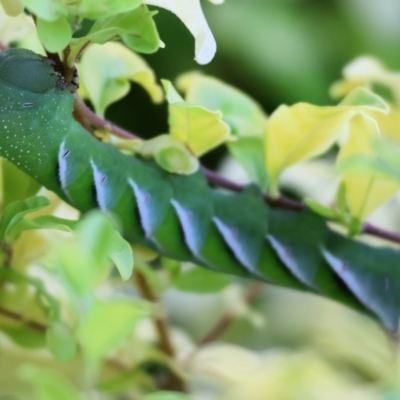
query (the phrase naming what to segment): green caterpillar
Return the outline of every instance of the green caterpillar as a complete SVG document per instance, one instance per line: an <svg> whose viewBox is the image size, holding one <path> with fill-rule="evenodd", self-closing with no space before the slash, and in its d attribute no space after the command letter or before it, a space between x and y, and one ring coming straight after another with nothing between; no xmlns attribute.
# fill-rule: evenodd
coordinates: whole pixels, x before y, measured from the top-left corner
<svg viewBox="0 0 400 400"><path fill-rule="evenodd" d="M11 49L0 54L0 154L81 212L86 212L94 208L110 211L120 218L126 238L174 259L193 262L213 270L256 279L294 289L310 291L334 299L354 308L375 315L390 329L396 330L399 319L400 278L397 265L392 265L398 254L389 249L373 249L365 245L348 240L330 231L323 219L306 209L300 213L272 210L264 203L260 190L252 184L239 194L224 193L211 189L201 171L186 177L172 174L163 170L153 161L123 154L111 146L97 140L72 118L74 98L61 75L47 59L24 49ZM373 257L388 259L382 268L375 268ZM355 253L374 254L361 265Z"/></svg>

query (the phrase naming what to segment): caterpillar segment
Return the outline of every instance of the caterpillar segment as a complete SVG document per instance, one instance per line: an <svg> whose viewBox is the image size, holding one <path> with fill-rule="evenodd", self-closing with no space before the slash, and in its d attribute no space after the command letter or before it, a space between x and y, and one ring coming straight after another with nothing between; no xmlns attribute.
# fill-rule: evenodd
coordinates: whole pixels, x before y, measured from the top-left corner
<svg viewBox="0 0 400 400"><path fill-rule="evenodd" d="M52 64L44 58L24 49L12 49L0 53L0 155L34 178L65 201L83 213L95 208L113 213L120 219L125 236L129 241L139 243L173 259L192 262L216 271L252 278L290 288L309 291L337 299L355 308L360 308L358 300L323 258L320 252L310 251L313 266L304 271L296 265L296 257L290 257L290 244L285 244L285 230L278 221L279 211L272 210L265 204L258 186L250 185L241 193L224 193L210 188L201 171L188 176L182 176L164 171L153 161L123 154L113 147L94 138L72 117L74 97ZM307 210L301 213L286 212L289 230L301 229L302 216L309 216ZM316 236L316 244L323 239Z"/></svg>

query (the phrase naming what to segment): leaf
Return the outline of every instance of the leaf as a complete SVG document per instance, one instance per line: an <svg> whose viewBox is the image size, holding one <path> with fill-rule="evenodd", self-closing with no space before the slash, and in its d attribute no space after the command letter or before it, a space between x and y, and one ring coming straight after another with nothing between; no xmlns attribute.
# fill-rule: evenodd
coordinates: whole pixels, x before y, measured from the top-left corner
<svg viewBox="0 0 400 400"><path fill-rule="evenodd" d="M154 12L150 12L144 4L131 11L115 15L110 17L96 20L90 29L87 35L73 40L71 44L71 51L68 57L68 65L73 65L78 55L82 50L86 46L90 43L104 44L116 38L120 38L125 43L127 47L134 51L148 54L153 53L159 48L160 41L156 27L153 18Z"/></svg>
<svg viewBox="0 0 400 400"><path fill-rule="evenodd" d="M12 339L12 341L20 346L28 349L43 348L45 347L46 343L45 339L45 335L41 332L39 332L25 325L21 326L15 327L2 326L0 330Z"/></svg>
<svg viewBox="0 0 400 400"><path fill-rule="evenodd" d="M101 0L103 1L95 0L83 0L80 4L78 10L79 16L93 20L94 20L130 11L136 8L141 5L141 0Z"/></svg>
<svg viewBox="0 0 400 400"><path fill-rule="evenodd" d="M110 258L114 263L125 281L130 277L133 269L133 258L132 249L130 245L119 233L115 228L109 218L98 212L92 212L86 216L84 220L78 225L77 231L82 248L89 254L94 255L95 264L102 265Z"/></svg>
<svg viewBox="0 0 400 400"><path fill-rule="evenodd" d="M55 249L55 254L66 279L73 289L75 291L80 294L91 291L96 287L109 271L111 267L110 261L114 262L124 280L128 279L132 273L133 265L133 260L132 249L129 243L124 240L116 229L110 218L98 211L93 211L85 216L78 224L76 230L77 236L76 240L68 243L64 243Z"/></svg>
<svg viewBox="0 0 400 400"><path fill-rule="evenodd" d="M32 197L23 200L19 200L10 204L4 209L2 217L0 221L0 238L4 238L7 234L10 229L27 214L45 207L50 203L48 199L44 197L40 196Z"/></svg>
<svg viewBox="0 0 400 400"><path fill-rule="evenodd" d="M78 329L78 337L83 350L86 356L90 362L95 363L99 361L111 351L124 339L131 333L139 320L148 315L148 310L142 302L134 302L126 300L116 300L108 303L97 302L85 317Z"/></svg>
<svg viewBox="0 0 400 400"><path fill-rule="evenodd" d="M36 303L42 311L49 319L54 320L58 320L60 316L60 306L58 300L53 297L48 291L42 281L36 278L33 278L21 273L14 269L8 268L0 268L0 280L12 283L20 287L24 285L30 285L35 290L33 296Z"/></svg>
<svg viewBox="0 0 400 400"><path fill-rule="evenodd" d="M54 21L48 21L38 18L37 21L37 32L40 40L43 45L49 52L56 53L60 52L65 49L68 45L72 37L72 30L65 16L63 16Z"/></svg>
<svg viewBox="0 0 400 400"><path fill-rule="evenodd" d="M24 5L22 4L20 0L1 0L0 2L3 7L5 12L8 16L15 17L22 13L24 9Z"/></svg>
<svg viewBox="0 0 400 400"><path fill-rule="evenodd" d="M35 15L39 18L48 21L55 21L61 17L67 14L67 8L65 2L62 0L39 0L41 1L33 0L22 0L23 4L28 8L31 13Z"/></svg>
<svg viewBox="0 0 400 400"><path fill-rule="evenodd" d="M199 169L199 162L197 158L192 155L182 142L169 135L158 135L157 137L143 142L138 151L143 157L153 157L156 162L165 170L172 173L187 175L191 174Z"/></svg>
<svg viewBox="0 0 400 400"><path fill-rule="evenodd" d="M263 191L268 189L269 181L268 176L266 172L264 154L262 140L257 137L241 137L236 141L228 142L228 149L231 155L239 162L246 172L251 181L257 183Z"/></svg>
<svg viewBox="0 0 400 400"><path fill-rule="evenodd" d="M259 104L243 92L213 77L203 75L197 72L182 74L177 81L177 87L186 94L185 98L187 102L201 106L212 111L220 111L223 117L222 120L230 126L232 134L239 137L246 136L251 136L260 137L264 129L266 117Z"/></svg>
<svg viewBox="0 0 400 400"><path fill-rule="evenodd" d="M299 162L318 156L330 148L338 138L341 133L347 129L351 131L353 117L363 112L367 113L372 110L387 113L390 109L378 96L363 88L359 88L349 94L349 103L358 102L357 105L340 105L333 107L319 107L303 103L298 103L291 107L281 106L269 117L264 133L264 147L267 172L271 182L271 191L275 197L278 192L278 179L284 169ZM361 98L364 103L359 103Z"/></svg>
<svg viewBox="0 0 400 400"><path fill-rule="evenodd" d="M156 84L154 73L143 60L119 43L108 43L102 46L93 45L84 53L79 69L82 80L89 97L95 108L97 113L103 116L107 107L127 94L130 87L129 81L135 82L141 85L149 94L154 102L160 102L162 99L162 92L160 87ZM93 66L102 64L102 68L93 70Z"/></svg>
<svg viewBox="0 0 400 400"><path fill-rule="evenodd" d="M389 178L376 172L342 170L340 173L345 190L346 201L350 214L361 221L370 214L380 205L394 195L400 188L400 182ZM359 115L353 118L352 127L348 139L342 147L338 155L337 160L338 166L355 156L364 155L368 156L374 154L373 142L380 137L379 128L374 119L365 115Z"/></svg>
<svg viewBox="0 0 400 400"><path fill-rule="evenodd" d="M36 229L54 229L68 232L72 232L78 221L68 220L64 219L53 216L41 216L33 219L26 219L24 218L17 221L7 232L6 237L8 242L14 242L19 236L23 232L27 230Z"/></svg>
<svg viewBox="0 0 400 400"><path fill-rule="evenodd" d="M85 400L78 391L65 377L55 370L39 368L29 364L25 364L20 369L19 374L24 380L29 382L33 388L33 391L37 400Z"/></svg>
<svg viewBox="0 0 400 400"><path fill-rule="evenodd" d="M51 352L57 361L64 362L69 361L74 358L77 352L77 344L75 339L72 333L68 327L62 323L58 322L55 322L47 329L46 334L46 343L48 348Z"/></svg>
<svg viewBox="0 0 400 400"><path fill-rule="evenodd" d="M335 221L335 220L339 220L339 216L337 212L333 209L326 206L310 198L306 198L305 197L304 202L311 210L325 218Z"/></svg>
<svg viewBox="0 0 400 400"><path fill-rule="evenodd" d="M199 106L190 104L183 101L170 82L162 79L163 84L169 104L169 118L168 116L169 130L171 136L186 144L196 156L200 156L205 153L216 147L228 139L230 130L228 125L222 121L222 114L218 111L211 111Z"/></svg>
<svg viewBox="0 0 400 400"><path fill-rule="evenodd" d="M164 8L174 13L184 23L195 39L195 60L200 64L205 64L210 62L214 56L216 51L216 45L215 40L205 18L200 5L200 0L145 0L146 4L152 5Z"/></svg>
<svg viewBox="0 0 400 400"><path fill-rule="evenodd" d="M197 266L194 266L189 269L183 272L176 278L172 282L174 287L180 290L185 292L200 293L213 293L218 292L225 288L230 282L228 276L223 274L208 270Z"/></svg>
<svg viewBox="0 0 400 400"><path fill-rule="evenodd" d="M145 396L142 400L194 400L194 398L177 392L167 391L160 391Z"/></svg>

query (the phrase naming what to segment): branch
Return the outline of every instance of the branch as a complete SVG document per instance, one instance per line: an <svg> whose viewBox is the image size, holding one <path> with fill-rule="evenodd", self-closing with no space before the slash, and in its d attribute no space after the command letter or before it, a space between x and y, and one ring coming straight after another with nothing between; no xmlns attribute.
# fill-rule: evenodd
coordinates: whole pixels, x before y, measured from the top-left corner
<svg viewBox="0 0 400 400"><path fill-rule="evenodd" d="M130 139L140 139L139 137L96 115L93 111L89 109L81 98L77 96L77 108L94 126L106 129L117 136ZM242 185L232 181L209 169L202 167L202 170L209 182L219 187L228 189L235 192L240 192L245 189L246 185ZM264 192L263 197L267 204L274 208L286 209L299 212L305 208L304 204L300 202L286 198L282 196L276 199L273 198ZM392 242L400 244L400 234L383 229L366 222L363 226L361 233L362 233L388 240Z"/></svg>
<svg viewBox="0 0 400 400"><path fill-rule="evenodd" d="M159 349L172 359L175 359L175 351L171 341L168 326L166 319L160 316L152 318L155 330L158 336ZM133 273L133 277L137 287L143 298L153 303L158 303L159 300L147 280L144 274L140 272L136 267ZM187 393L187 389L184 380L173 371L169 369L169 378L162 389L174 390L185 393Z"/></svg>
<svg viewBox="0 0 400 400"><path fill-rule="evenodd" d="M230 311L227 311L222 315L212 327L198 342L196 351L202 347L214 341L223 335L228 329L236 318L236 314ZM258 296L264 287L264 283L258 282L254 282L250 284L243 294L243 300L245 304L250 304L254 298Z"/></svg>
<svg viewBox="0 0 400 400"><path fill-rule="evenodd" d="M45 333L48 328L48 326L33 320L25 320L23 316L13 311L8 310L0 306L0 314L16 321L23 323L27 326L41 333Z"/></svg>
<svg viewBox="0 0 400 400"><path fill-rule="evenodd" d="M85 103L81 97L77 93L76 98L76 109L80 114L84 115L89 122L98 128L104 129L111 132L117 136L127 139L140 139L139 137L110 122L96 115Z"/></svg>

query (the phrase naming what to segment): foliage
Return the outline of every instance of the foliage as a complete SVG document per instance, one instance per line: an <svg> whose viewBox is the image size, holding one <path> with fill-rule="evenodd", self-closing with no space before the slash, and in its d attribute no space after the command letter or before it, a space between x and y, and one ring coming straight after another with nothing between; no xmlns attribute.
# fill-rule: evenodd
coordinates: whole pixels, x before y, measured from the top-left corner
<svg viewBox="0 0 400 400"><path fill-rule="evenodd" d="M151 66L137 53L150 54L163 47L156 25L154 5L175 12L195 38L195 60L200 64L208 63L215 54L215 42L202 12L199 0L99 1L27 0L1 1L5 11L0 13L1 46L28 47L43 54L57 53L67 72L76 63L81 81L80 96L90 101L98 117L79 109L97 137L127 153L153 159L168 172L189 176L193 183L200 166L199 157L224 144L233 160L246 172L246 179L267 191L270 206L260 206L258 213L250 212L252 186L232 206L248 216L248 231L252 233L260 221L269 225L269 265L263 273L272 282L316 293L343 302L349 310L320 298L312 305L306 295L281 292L276 296L285 312L298 303L298 333L272 327L276 314L270 310L257 310L248 304L256 292L252 284L243 294L247 281L162 257L134 245L134 263L131 246L122 238L118 221L97 211L81 216L10 163L2 161L2 193L0 293L0 320L4 377L0 394L29 398L32 387L37 399L140 398L147 400L185 400L207 397L205 381L221 388L212 398L230 399L323 398L376 399L398 395L400 388L389 372L398 375L393 349L376 323L351 308L375 317L391 333L397 331L400 312L399 250L383 245L379 238L367 245L364 232L399 241L397 234L372 228L366 218L395 195L400 186L398 154L400 77L372 58L359 58L345 68L343 79L332 86L331 96L341 99L337 105L319 106L307 103L280 106L268 117L260 105L247 94L211 76L197 72L184 73L173 83L167 79L158 83ZM117 138L111 123L101 124L109 107L129 93L131 81L142 86L154 103L167 102L169 132L149 140ZM307 345L295 356L287 351L260 353L234 345L212 343L206 329L217 310L229 325L235 318L248 329L262 332L266 314L268 334L280 336L281 346L290 335ZM328 162L337 182L330 184L332 194L327 201L300 185L300 198L307 206L303 211L301 202L285 202L285 177L305 166L317 169ZM158 297L172 310L177 328L168 327ZM324 310L320 321L312 321L312 336L304 323L318 307ZM212 182L231 189L231 181L205 173ZM251 233L239 238L244 247L254 246ZM342 330L347 333L331 347L328 339ZM379 388L360 384L361 379L383 382ZM345 351L354 341L359 348L353 355ZM374 355L363 361L363 345ZM346 364L344 373L334 368ZM226 265L226 271L233 273L235 268ZM261 218L267 208L269 218ZM189 308L196 302L196 313Z"/></svg>

